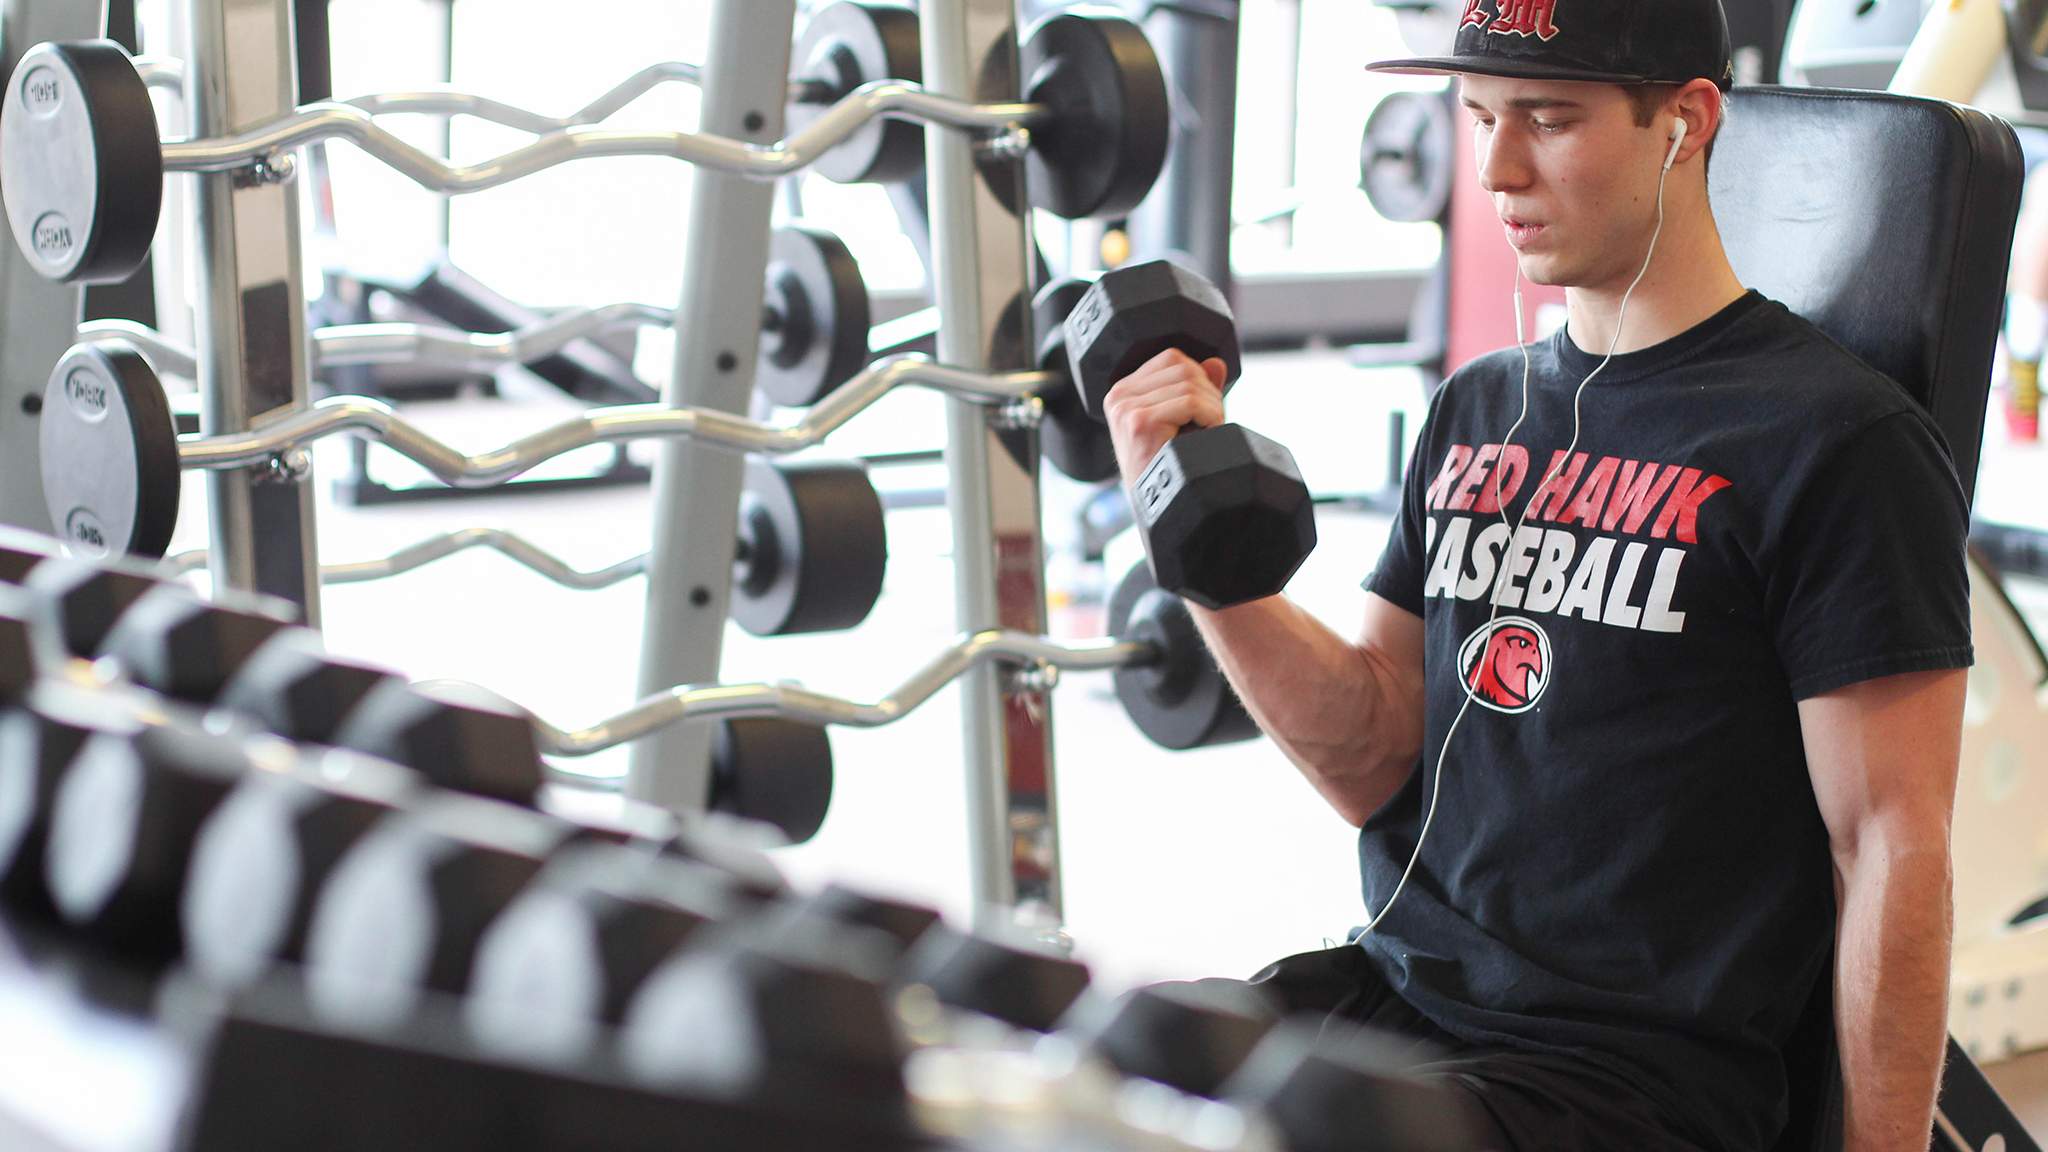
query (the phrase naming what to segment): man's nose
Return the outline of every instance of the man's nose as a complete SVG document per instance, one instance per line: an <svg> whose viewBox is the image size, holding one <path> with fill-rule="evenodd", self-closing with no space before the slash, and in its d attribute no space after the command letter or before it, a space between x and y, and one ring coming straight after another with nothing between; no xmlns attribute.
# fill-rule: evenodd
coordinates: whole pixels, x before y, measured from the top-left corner
<svg viewBox="0 0 2048 1152"><path fill-rule="evenodd" d="M1489 193L1511 192L1526 188L1530 181L1530 169L1527 162L1526 147L1517 132L1497 126L1493 131L1479 134L1476 138L1476 159L1481 186Z"/></svg>

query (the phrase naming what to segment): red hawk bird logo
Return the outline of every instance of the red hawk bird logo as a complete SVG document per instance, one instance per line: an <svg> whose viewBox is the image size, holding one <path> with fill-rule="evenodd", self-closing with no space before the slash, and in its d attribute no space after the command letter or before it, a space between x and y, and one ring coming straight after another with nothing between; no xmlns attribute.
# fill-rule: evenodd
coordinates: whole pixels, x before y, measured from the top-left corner
<svg viewBox="0 0 2048 1152"><path fill-rule="evenodd" d="M1533 621L1520 617L1501 618L1469 635L1460 648L1461 675L1473 697L1482 704L1501 712L1518 713L1533 707L1550 680L1551 652L1548 636Z"/></svg>

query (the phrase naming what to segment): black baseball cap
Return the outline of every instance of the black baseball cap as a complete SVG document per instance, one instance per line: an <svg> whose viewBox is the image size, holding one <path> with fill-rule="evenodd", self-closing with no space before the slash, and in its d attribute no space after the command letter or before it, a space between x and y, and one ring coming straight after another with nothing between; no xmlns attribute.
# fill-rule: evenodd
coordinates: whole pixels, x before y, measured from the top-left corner
<svg viewBox="0 0 2048 1152"><path fill-rule="evenodd" d="M1706 77L1726 91L1733 83L1731 44L1726 17L1720 0L1465 0L1451 55L1378 61L1367 66L1372 71L1414 74L1474 74L1526 79L1583 81L1620 84L1681 83Z"/></svg>

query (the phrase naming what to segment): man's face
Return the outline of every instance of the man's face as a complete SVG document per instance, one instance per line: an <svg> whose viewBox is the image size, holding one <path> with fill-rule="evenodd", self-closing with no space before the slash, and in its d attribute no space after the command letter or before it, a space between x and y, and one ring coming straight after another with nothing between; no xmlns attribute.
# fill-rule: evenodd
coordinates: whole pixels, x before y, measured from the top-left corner
<svg viewBox="0 0 2048 1152"><path fill-rule="evenodd" d="M1517 250L1523 274L1535 284L1620 291L1633 279L1644 258L1654 220L1658 175L1669 144L1670 117L1660 114L1649 129L1636 126L1633 103L1619 86L1604 84L1462 76L1460 99L1474 120L1475 157L1481 184L1491 195L1510 244Z"/></svg>

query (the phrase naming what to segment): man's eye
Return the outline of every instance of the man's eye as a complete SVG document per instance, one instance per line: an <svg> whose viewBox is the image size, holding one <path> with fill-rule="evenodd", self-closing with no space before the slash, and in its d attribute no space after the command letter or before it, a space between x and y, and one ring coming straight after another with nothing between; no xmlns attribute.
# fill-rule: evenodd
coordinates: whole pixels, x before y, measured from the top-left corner
<svg viewBox="0 0 2048 1152"><path fill-rule="evenodd" d="M1557 134L1569 126L1569 122L1538 119L1531 121L1538 131L1548 134Z"/></svg>

